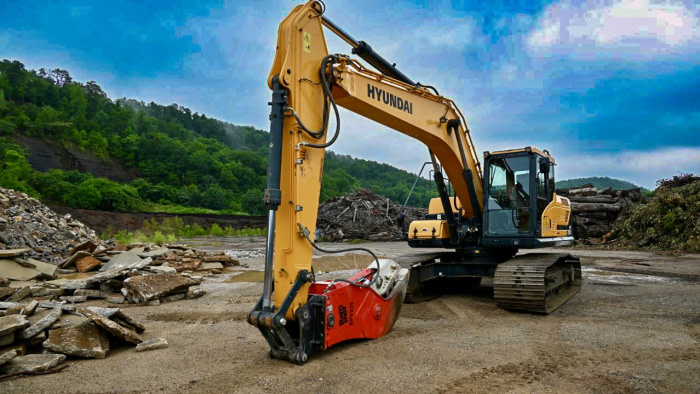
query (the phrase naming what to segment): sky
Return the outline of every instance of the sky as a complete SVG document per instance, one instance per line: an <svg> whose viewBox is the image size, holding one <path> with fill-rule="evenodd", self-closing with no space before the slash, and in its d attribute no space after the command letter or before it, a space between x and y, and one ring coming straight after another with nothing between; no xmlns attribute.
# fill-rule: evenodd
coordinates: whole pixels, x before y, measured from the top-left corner
<svg viewBox="0 0 700 394"><path fill-rule="evenodd" d="M413 80L436 87L441 94L454 100L466 117L477 152L531 146L549 150L557 160L557 180L599 175L619 178L653 189L657 180L686 172L700 174L700 0L608 0L586 1L560 0L463 0L441 1L419 0L326 0L326 16L359 40L364 40ZM266 80L274 55L278 22L300 1L264 0L149 1L145 0L93 1L4 1L0 0L0 59L20 60L29 69L66 68L77 81L95 80L112 98L127 97L167 105L175 103L227 122L269 130L269 95ZM427 148L418 142L343 109L341 136L332 151L391 164L415 173L428 158ZM326 33L330 53L351 53L348 46L330 33Z"/></svg>

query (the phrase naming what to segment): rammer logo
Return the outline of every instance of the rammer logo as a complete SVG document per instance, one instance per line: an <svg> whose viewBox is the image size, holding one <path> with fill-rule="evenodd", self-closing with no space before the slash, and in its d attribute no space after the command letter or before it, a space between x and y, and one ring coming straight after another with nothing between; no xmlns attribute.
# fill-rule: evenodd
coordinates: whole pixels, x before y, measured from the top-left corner
<svg viewBox="0 0 700 394"><path fill-rule="evenodd" d="M393 107L399 110L412 114L412 103L385 91L372 85L368 84L368 97L384 103Z"/></svg>

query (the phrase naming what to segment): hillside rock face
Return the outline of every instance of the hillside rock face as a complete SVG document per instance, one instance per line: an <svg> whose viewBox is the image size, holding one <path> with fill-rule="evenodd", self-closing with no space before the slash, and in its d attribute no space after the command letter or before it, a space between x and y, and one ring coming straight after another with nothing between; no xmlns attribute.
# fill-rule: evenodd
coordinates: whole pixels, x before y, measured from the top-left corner
<svg viewBox="0 0 700 394"><path fill-rule="evenodd" d="M101 159L97 157L88 150L83 151L73 148L65 147L53 141L30 137L19 134L12 138L31 153L26 158L34 169L43 172L54 169L69 171L73 170L90 173L95 177L101 177L122 183L127 183L139 176L135 170L127 168L115 159Z"/></svg>
<svg viewBox="0 0 700 394"><path fill-rule="evenodd" d="M49 263L57 264L72 254L70 249L89 240L97 245L102 243L93 230L76 220L70 215L59 215L35 199L30 197L26 194L6 189L0 188L0 249L25 248L30 249L26 257Z"/></svg>

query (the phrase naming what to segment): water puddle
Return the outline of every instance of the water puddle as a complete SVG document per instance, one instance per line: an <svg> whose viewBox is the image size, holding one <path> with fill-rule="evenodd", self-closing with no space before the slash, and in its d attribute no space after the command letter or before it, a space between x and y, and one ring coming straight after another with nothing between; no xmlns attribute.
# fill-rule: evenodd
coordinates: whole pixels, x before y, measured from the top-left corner
<svg viewBox="0 0 700 394"><path fill-rule="evenodd" d="M632 284L635 282L651 283L655 282L660 283L664 283L673 282L673 279L666 277L633 273L609 271L592 268L583 267L582 272L585 278L589 281L597 283L620 284Z"/></svg>

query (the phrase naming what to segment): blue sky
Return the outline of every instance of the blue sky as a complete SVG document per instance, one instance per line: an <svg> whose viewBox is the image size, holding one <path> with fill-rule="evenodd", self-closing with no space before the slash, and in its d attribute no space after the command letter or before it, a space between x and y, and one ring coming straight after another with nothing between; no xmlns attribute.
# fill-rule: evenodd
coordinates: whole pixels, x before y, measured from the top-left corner
<svg viewBox="0 0 700 394"><path fill-rule="evenodd" d="M364 40L413 79L437 87L442 94L455 100L466 116L479 152L531 145L550 150L558 160L558 179L588 176L612 176L653 188L656 180L683 172L700 173L700 24L700 2L689 0L652 0L544 1L516 0L486 1L409 1L327 0L327 16L355 37ZM79 81L96 80L112 98L127 97L167 104L174 102L225 121L267 129L269 92L265 80L274 55L277 24L298 1L205 1L0 1L0 58L18 59L30 69L64 67ZM388 163L415 172L427 158L427 149L417 142L344 110L342 135L333 151ZM348 46L328 33L329 50L334 53L350 53Z"/></svg>

